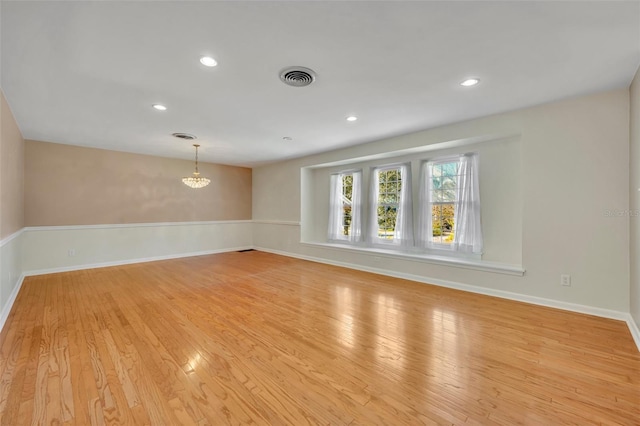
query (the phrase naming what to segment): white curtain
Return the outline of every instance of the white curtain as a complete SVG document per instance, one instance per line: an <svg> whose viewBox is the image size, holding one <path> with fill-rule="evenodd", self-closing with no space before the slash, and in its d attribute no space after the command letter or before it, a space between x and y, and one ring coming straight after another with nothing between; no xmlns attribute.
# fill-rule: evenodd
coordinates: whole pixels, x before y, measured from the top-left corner
<svg viewBox="0 0 640 426"><path fill-rule="evenodd" d="M372 168L369 182L370 184L368 202L368 217L367 242L372 245L378 243L378 220L377 211L379 188L379 184L378 169Z"/></svg>
<svg viewBox="0 0 640 426"><path fill-rule="evenodd" d="M329 209L328 232L328 240L336 240L354 242L362 241L362 171L357 171L352 173L346 173L334 174L330 176L330 194ZM344 219L344 203L351 203L351 231L349 236L344 235L343 221ZM343 196L343 177L350 174L353 176L352 197L351 202Z"/></svg>
<svg viewBox="0 0 640 426"><path fill-rule="evenodd" d="M432 241L432 236L433 232L432 225L432 208L431 208L433 200L432 175L432 167L430 167L429 163L425 162L421 168L420 175L419 200L419 209L417 236L416 245L420 247L429 247L433 246Z"/></svg>
<svg viewBox="0 0 640 426"><path fill-rule="evenodd" d="M478 254L482 253L483 245L483 238L481 228L480 201L478 170L478 154L466 154L459 159L459 170L458 185L454 215L455 219L454 228L453 250Z"/></svg>
<svg viewBox="0 0 640 426"><path fill-rule="evenodd" d="M362 171L353 172L352 203L351 234L348 239L351 242L358 242L362 241Z"/></svg>
<svg viewBox="0 0 640 426"><path fill-rule="evenodd" d="M341 174L334 174L330 176L330 191L329 210L328 233L328 240L336 240L343 239L342 230L343 213L342 192L342 178Z"/></svg>
<svg viewBox="0 0 640 426"><path fill-rule="evenodd" d="M410 164L405 164L400 166L400 170L402 183L394 236L394 242L405 248L413 246L413 220L412 185L412 181Z"/></svg>

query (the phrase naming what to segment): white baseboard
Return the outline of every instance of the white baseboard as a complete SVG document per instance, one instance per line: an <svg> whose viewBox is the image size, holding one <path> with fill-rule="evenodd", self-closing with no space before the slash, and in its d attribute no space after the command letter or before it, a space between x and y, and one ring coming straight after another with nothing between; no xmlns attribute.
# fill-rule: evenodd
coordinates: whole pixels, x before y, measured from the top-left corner
<svg viewBox="0 0 640 426"><path fill-rule="evenodd" d="M640 350L640 330L637 325L631 314L627 314L627 321L626 321L632 336L639 350Z"/></svg>
<svg viewBox="0 0 640 426"><path fill-rule="evenodd" d="M19 278L5 305L0 313L0 332L3 328L9 316L18 294L21 288L26 274L22 274Z"/></svg>
<svg viewBox="0 0 640 426"><path fill-rule="evenodd" d="M627 323L639 351L640 351L640 332L629 313L560 301L516 293L449 281L429 278L421 276L359 265L320 258L254 246L254 249L280 255L357 270L388 276L470 292L543 306L601 317L623 321Z"/></svg>
<svg viewBox="0 0 640 426"><path fill-rule="evenodd" d="M63 272L98 268L148 262L198 256L245 250L251 249L253 246L243 246L239 247L210 250L194 252L174 254L142 258L129 259L114 261L89 264L76 265L63 267L34 270L27 271L22 275L27 276L32 276Z"/></svg>

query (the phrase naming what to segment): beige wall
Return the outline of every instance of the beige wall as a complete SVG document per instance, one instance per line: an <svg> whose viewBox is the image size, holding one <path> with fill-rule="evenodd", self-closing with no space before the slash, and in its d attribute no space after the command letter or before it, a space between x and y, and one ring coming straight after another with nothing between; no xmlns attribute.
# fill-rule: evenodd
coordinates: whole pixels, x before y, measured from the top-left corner
<svg viewBox="0 0 640 426"><path fill-rule="evenodd" d="M0 89L0 241L0 328L3 325L9 314L12 302L17 294L19 279L22 273L21 235L16 233L24 227L24 178L24 141L8 104Z"/></svg>
<svg viewBox="0 0 640 426"><path fill-rule="evenodd" d="M639 69L630 87L630 186L629 190L630 212L629 218L630 230L630 310L632 317L640 329L640 263L639 259L640 253L640 217L637 216L640 212L640 95L640 69Z"/></svg>
<svg viewBox="0 0 640 426"><path fill-rule="evenodd" d="M0 239L4 238L21 229L24 225L24 178L24 142L22 136L3 93L0 90L0 219Z"/></svg>
<svg viewBox="0 0 640 426"><path fill-rule="evenodd" d="M181 177L192 174L194 167L193 161L181 160L27 140L25 154L25 226L80 225L235 220L251 220L252 200L252 170L247 168L201 163L199 168L202 175L213 180L209 186L196 190L187 187L181 181Z"/></svg>

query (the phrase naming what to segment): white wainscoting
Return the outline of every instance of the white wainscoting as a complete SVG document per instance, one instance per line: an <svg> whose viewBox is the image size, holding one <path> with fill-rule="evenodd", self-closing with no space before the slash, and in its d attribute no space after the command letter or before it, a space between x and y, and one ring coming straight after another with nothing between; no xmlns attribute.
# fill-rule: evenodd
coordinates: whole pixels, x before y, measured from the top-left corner
<svg viewBox="0 0 640 426"><path fill-rule="evenodd" d="M33 227L25 228L23 238L23 270L29 275L139 262L247 249L252 247L252 222L248 220L235 221L187 222L114 225L67 226L53 227Z"/></svg>
<svg viewBox="0 0 640 426"><path fill-rule="evenodd" d="M23 276L22 259L22 244L24 235L23 230L21 230L0 241L0 330L2 329L9 315L12 306L16 298L21 285Z"/></svg>
<svg viewBox="0 0 640 426"><path fill-rule="evenodd" d="M166 259L201 255L247 249L252 248L252 221L247 220L231 221L185 222L64 226L27 227L0 241L0 330L4 326L25 277L33 275Z"/></svg>

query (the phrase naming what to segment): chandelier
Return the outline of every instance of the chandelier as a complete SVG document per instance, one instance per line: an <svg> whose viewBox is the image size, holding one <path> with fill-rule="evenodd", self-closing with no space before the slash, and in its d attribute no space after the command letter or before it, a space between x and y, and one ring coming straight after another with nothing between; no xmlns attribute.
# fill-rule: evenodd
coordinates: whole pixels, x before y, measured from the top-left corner
<svg viewBox="0 0 640 426"><path fill-rule="evenodd" d="M199 144L192 144L195 148L196 152L195 157L195 171L192 176L182 178L182 182L186 185L192 188L197 189L202 188L210 184L210 179L205 177L201 177L198 168L198 150Z"/></svg>

